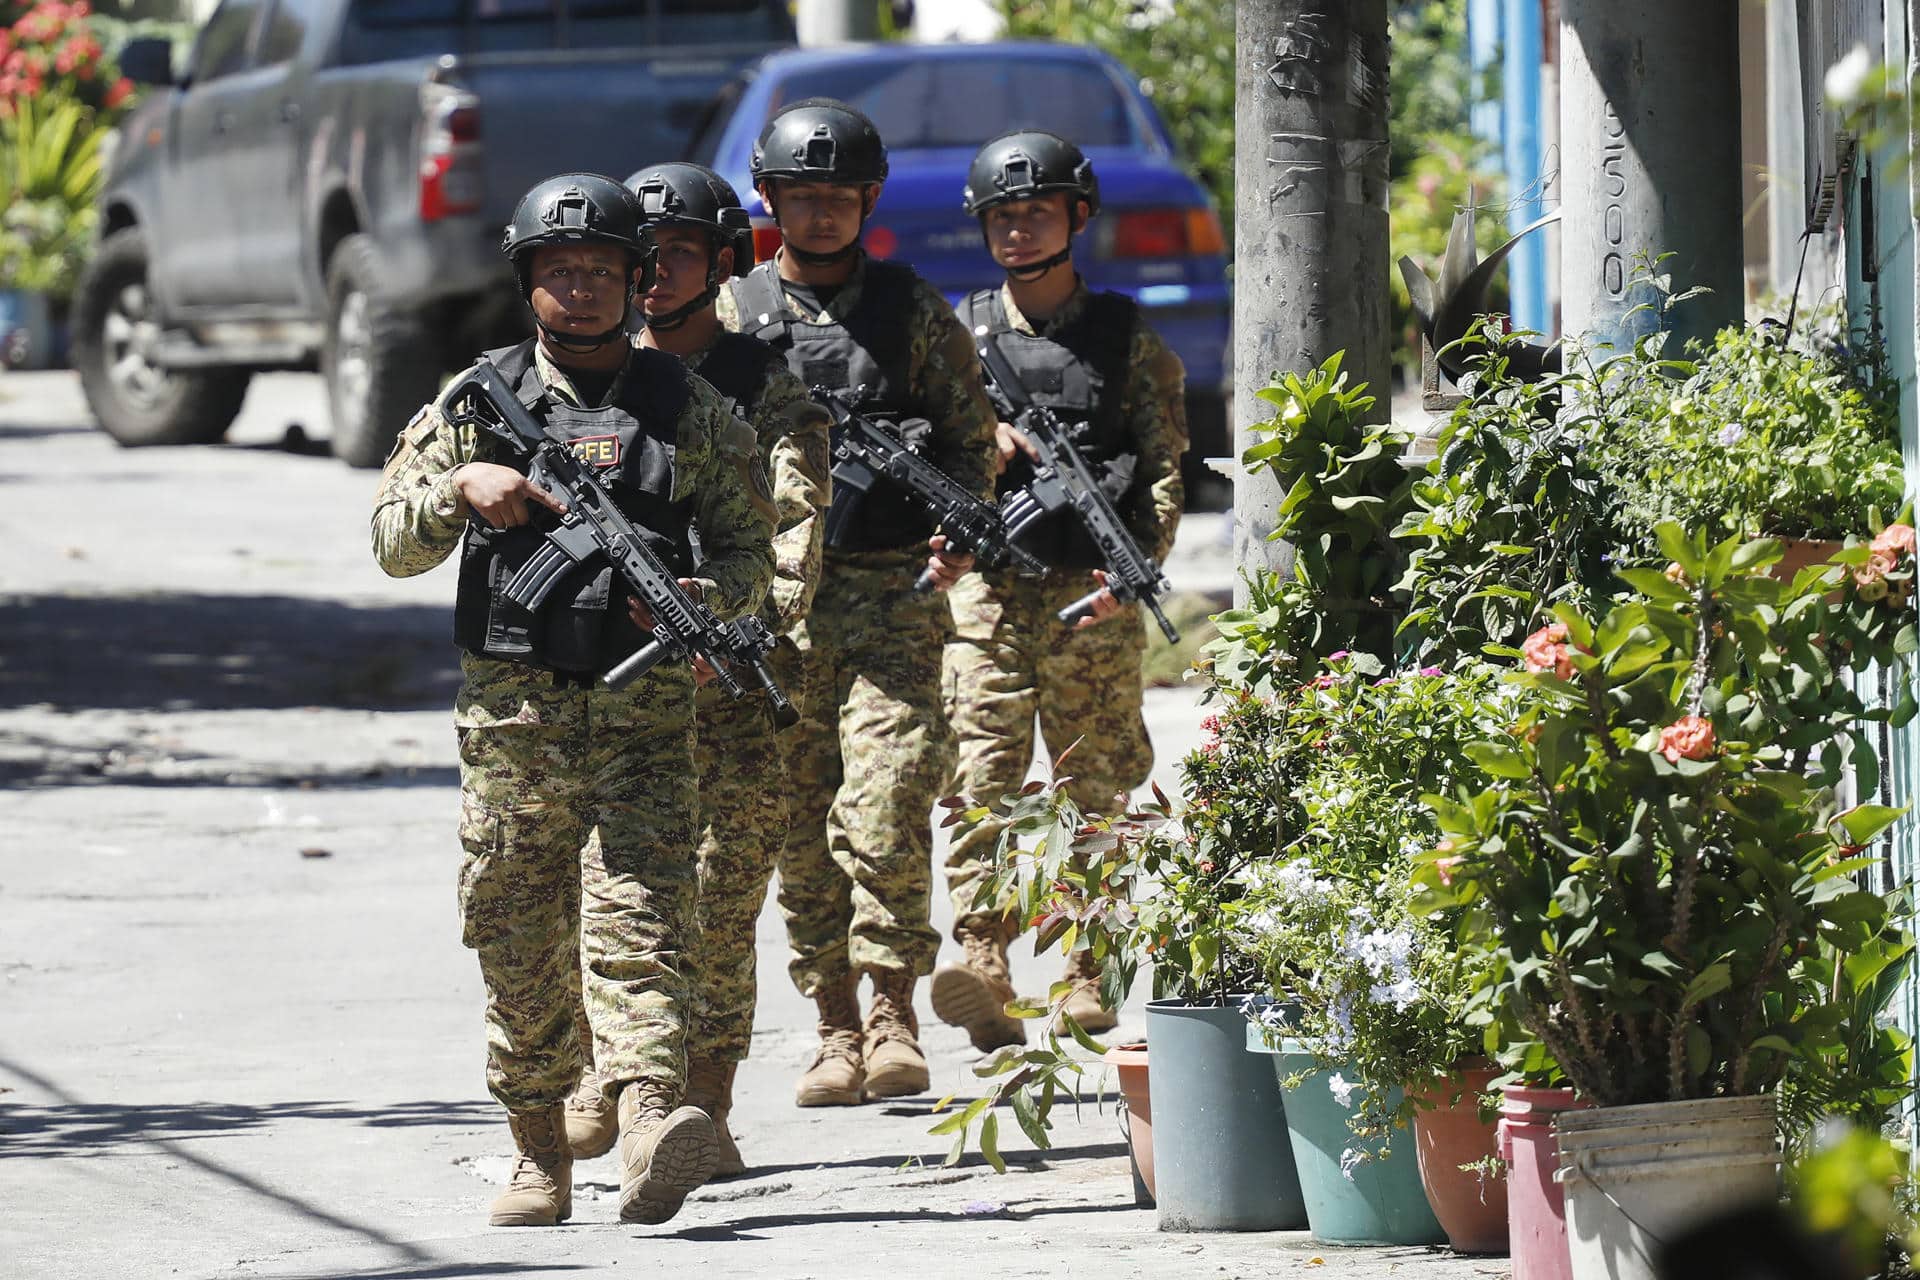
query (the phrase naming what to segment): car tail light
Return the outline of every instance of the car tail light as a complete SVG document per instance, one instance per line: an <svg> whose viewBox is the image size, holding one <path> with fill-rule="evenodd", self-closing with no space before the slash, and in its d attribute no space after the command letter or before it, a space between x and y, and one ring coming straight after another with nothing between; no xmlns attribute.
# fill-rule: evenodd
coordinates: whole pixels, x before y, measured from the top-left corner
<svg viewBox="0 0 1920 1280"><path fill-rule="evenodd" d="M756 219L753 224L753 242L756 262L765 262L770 261L783 242L782 236L776 224L770 221L765 221Z"/></svg>
<svg viewBox="0 0 1920 1280"><path fill-rule="evenodd" d="M1197 206L1186 208L1164 208L1128 210L1117 213L1111 225L1108 254L1115 258L1155 258L1218 255L1224 253L1224 236L1217 216L1209 207Z"/></svg>
<svg viewBox="0 0 1920 1280"><path fill-rule="evenodd" d="M480 211L484 193L479 151L481 128L478 98L468 90L430 80L422 89L423 124L419 170L419 207L421 219L428 222Z"/></svg>

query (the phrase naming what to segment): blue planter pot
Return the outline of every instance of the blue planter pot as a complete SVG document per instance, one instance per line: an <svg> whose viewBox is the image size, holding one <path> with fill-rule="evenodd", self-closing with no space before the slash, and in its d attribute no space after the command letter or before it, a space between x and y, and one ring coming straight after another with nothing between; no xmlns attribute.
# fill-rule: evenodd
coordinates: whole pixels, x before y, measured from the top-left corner
<svg viewBox="0 0 1920 1280"><path fill-rule="evenodd" d="M1322 1242L1335 1245L1421 1245L1446 1243L1447 1238L1428 1203L1419 1174L1414 1135L1409 1129L1396 1134L1387 1157L1369 1159L1342 1172L1342 1154L1355 1147L1377 1151L1380 1142L1362 1141L1348 1126L1349 1110L1336 1099L1328 1085L1333 1072L1316 1068L1312 1055L1297 1041L1283 1040L1277 1051L1268 1045L1258 1029L1250 1026L1244 1037L1247 1058L1266 1062L1277 1083L1306 1072L1297 1088L1281 1087L1287 1127L1311 1231ZM1388 1101L1398 1104L1400 1091L1395 1090Z"/></svg>
<svg viewBox="0 0 1920 1280"><path fill-rule="evenodd" d="M1274 1074L1264 1062L1245 1052L1245 998L1232 998L1226 1006L1195 1006L1182 1001L1152 1001L1147 1007L1147 1035L1152 1061L1154 1158L1159 1230L1180 1232L1298 1230L1308 1223Z"/></svg>
<svg viewBox="0 0 1920 1280"><path fill-rule="evenodd" d="M56 349L56 329L51 306L46 298L40 294L16 290L0 290L0 368L35 370L54 367L59 354Z"/></svg>

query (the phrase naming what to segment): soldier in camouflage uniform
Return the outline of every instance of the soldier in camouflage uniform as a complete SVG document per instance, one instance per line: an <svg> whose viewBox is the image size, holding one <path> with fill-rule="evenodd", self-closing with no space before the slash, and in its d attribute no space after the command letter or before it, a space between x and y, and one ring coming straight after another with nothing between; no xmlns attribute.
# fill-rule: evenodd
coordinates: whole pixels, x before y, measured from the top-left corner
<svg viewBox="0 0 1920 1280"><path fill-rule="evenodd" d="M1162 561L1170 550L1183 503L1180 462L1187 445L1182 366L1124 295L1089 292L1071 264L1071 239L1099 209L1098 184L1091 165L1073 143L1042 131L1022 131L986 143L970 168L964 207L980 218L988 248L1008 275L1004 286L965 298L957 310L978 341L996 343L1036 403L1050 406L1068 429L1142 549ZM1147 780L1153 757L1142 714L1143 619L1137 603L1121 604L1105 589L1101 561L1070 512L1061 512L1022 540L1050 569L1040 579L1016 578L1007 570L968 575L951 594L958 636L947 652L947 696L960 750L954 790L990 802L1021 788L1034 755L1036 718L1048 750L1056 755L1078 740L1069 768L1072 799L1091 811L1114 812L1115 798ZM1019 929L1000 904L977 902L1002 826L988 821L958 834L951 844L946 870L963 958L936 971L930 993L934 1011L984 1050L1024 1041L1022 1023L1003 1012L1012 996L1005 947ZM1079 983L1067 1011L1091 1032L1112 1029L1115 1015L1101 1005L1089 952L1071 955L1066 977ZM1003 494L1027 484L1035 451L1015 425L998 424ZM1055 615L1093 590L1093 612L1070 629Z"/></svg>
<svg viewBox="0 0 1920 1280"><path fill-rule="evenodd" d="M638 648L651 620L598 557L572 567L536 613L519 610L492 588L538 551L563 504L527 478L524 461L492 435L436 401L404 429L382 476L371 528L376 559L393 576L423 573L462 547L454 626L465 678L455 706L462 767L464 864L458 881L466 944L477 950L488 995L488 1087L506 1108L519 1156L507 1191L492 1204L493 1225L553 1225L571 1214L571 1165L561 1106L582 1071L571 986L583 966L594 1062L617 1101L622 1163L621 1218L662 1223L711 1172L716 1140L708 1115L682 1104L688 995L681 954L693 916L696 801L693 759L693 670L665 663L616 694L595 678ZM770 489L749 435L715 391L665 354L631 351L624 326L632 289L652 274L652 248L631 195L611 178L571 173L536 185L518 206L504 246L535 316L538 338L487 356L544 427L603 468L616 501L666 563L688 565L683 583L724 618L757 605L772 577ZM694 571L684 543L697 530L705 559Z"/></svg>
<svg viewBox="0 0 1920 1280"><path fill-rule="evenodd" d="M779 524L774 540L775 580L759 616L782 642L767 660L790 697L798 695L799 653L789 634L805 615L819 580L830 465L827 420L773 347L721 327L713 303L724 281L752 267L751 226L734 190L712 169L671 162L643 170L627 179L657 248L657 275L635 312L644 327L639 344L678 356L729 400L756 431L761 455L772 480ZM736 1065L748 1055L755 1011L755 924L788 827L785 766L774 724L762 701L731 697L711 683L695 694L700 798L699 888L693 941L688 947L694 1012L688 1030L688 1102L712 1116L718 1145L715 1178L741 1174L746 1168L728 1125ZM614 1143L615 1120L596 1072L588 1072L567 1103L567 1136L576 1156L599 1155ZM581 1050L591 1061L591 1037Z"/></svg>
<svg viewBox="0 0 1920 1280"><path fill-rule="evenodd" d="M780 904L788 926L794 981L817 1004L821 1045L795 1088L799 1106L844 1105L925 1091L929 1078L912 1005L917 980L931 971L939 939L929 922L932 841L930 810L953 769L953 742L942 704L939 664L952 623L943 598L911 589L923 565L944 590L972 561L950 553L907 495L882 482L866 495L844 486L834 492L825 564L815 606L794 636L803 656L805 717L786 743L792 827L781 862ZM905 266L866 257L858 239L887 174L885 149L870 120L842 102L811 98L788 106L769 120L752 154L756 187L783 234L783 248L721 296L722 320L779 347L804 382L856 396L873 416L921 424L910 431L938 468L983 498L992 492L993 418L972 345L938 292ZM863 1022L856 993L862 973L873 981L873 1002Z"/></svg>

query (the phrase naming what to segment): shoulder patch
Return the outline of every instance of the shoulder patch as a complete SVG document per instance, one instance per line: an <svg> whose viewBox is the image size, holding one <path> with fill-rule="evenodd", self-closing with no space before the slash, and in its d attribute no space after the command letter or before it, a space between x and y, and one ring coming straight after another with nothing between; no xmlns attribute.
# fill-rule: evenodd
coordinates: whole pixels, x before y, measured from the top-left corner
<svg viewBox="0 0 1920 1280"><path fill-rule="evenodd" d="M758 436L753 427L738 416L730 415L726 425L721 434L719 443L722 450L731 455L758 456Z"/></svg>

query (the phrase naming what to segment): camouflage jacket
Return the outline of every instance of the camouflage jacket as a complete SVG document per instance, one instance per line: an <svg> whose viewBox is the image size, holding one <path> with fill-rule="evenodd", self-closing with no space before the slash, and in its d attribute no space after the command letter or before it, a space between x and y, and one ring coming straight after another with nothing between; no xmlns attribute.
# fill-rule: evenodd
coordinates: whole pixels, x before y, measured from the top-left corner
<svg viewBox="0 0 1920 1280"><path fill-rule="evenodd" d="M771 481L778 526L773 538L774 580L760 614L776 634L788 633L807 613L819 581L823 555L825 514L829 504L831 462L827 414L807 399L803 383L781 362L770 362L766 378L750 403L736 406L756 432L762 461ZM705 350L685 359L689 369L697 372L705 358Z"/></svg>
<svg viewBox="0 0 1920 1280"><path fill-rule="evenodd" d="M973 342L943 297L931 284L917 278L910 313L900 319L910 333L908 388L933 425L932 460L948 476L984 500L994 501L995 414L987 395ZM812 313L789 292L786 300L797 318L806 323L826 323L832 311L845 315L859 306L867 259L863 254L826 311ZM730 331L742 329L731 289L722 289L717 304L721 320Z"/></svg>
<svg viewBox="0 0 1920 1280"><path fill-rule="evenodd" d="M1184 365L1141 317L1134 323L1127 363L1128 377L1121 393L1120 424L1133 441L1138 456L1130 492L1133 502L1130 533L1155 560L1164 561L1172 549L1175 534L1185 504L1180 462L1189 444L1184 395ZM1010 287L1003 286L1000 299L1011 327L1021 333L1045 338L1073 323L1081 314L1091 293L1082 281L1057 314L1037 328L1015 304Z"/></svg>
<svg viewBox="0 0 1920 1280"><path fill-rule="evenodd" d="M730 414L725 399L702 379L689 378L690 397L678 420L674 471L675 499L691 498L694 522L705 556L699 578L706 603L722 618L733 618L757 606L772 580L774 559L770 542L775 519L768 481L759 461L750 429ZM371 519L374 556L385 572L396 577L420 574L443 562L458 544L470 518L467 504L453 484L455 470L469 462L507 462L506 452L498 438L478 427L453 424L439 399L422 409L401 433L383 471ZM538 345L535 363L546 389L576 406L582 403L571 382ZM602 403L609 403L619 394L624 368Z"/></svg>

